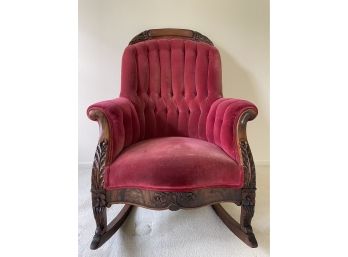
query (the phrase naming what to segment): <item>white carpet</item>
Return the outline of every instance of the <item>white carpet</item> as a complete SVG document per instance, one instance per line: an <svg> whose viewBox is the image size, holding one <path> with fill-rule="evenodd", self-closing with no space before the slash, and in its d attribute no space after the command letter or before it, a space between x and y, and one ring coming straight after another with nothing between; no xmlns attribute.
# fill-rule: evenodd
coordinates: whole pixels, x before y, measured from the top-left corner
<svg viewBox="0 0 348 257"><path fill-rule="evenodd" d="M79 242L79 257L86 257L180 257L210 257L214 256L223 257L243 257L256 256L260 257L269 256L269 167L257 167L257 189L256 209L252 224L259 246L255 249L250 248L238 239L222 222L209 206L191 210L167 211L154 211L141 208L133 208L131 214L121 228L100 249L92 251L89 247L95 228L95 224L91 207L90 191L90 170L79 170L79 233L78 238ZM222 204L228 212L238 220L240 208L232 203ZM109 222L116 215L123 205L113 205L108 211L108 218Z"/></svg>

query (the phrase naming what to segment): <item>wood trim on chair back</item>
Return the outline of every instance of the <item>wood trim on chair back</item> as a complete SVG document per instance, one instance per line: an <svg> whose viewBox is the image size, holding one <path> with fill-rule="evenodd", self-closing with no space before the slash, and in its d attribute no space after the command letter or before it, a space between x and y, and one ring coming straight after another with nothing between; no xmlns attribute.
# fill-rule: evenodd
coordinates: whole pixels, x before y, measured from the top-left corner
<svg viewBox="0 0 348 257"><path fill-rule="evenodd" d="M186 29L164 28L162 29L154 29L146 30L142 32L137 35L130 41L129 45L130 45L143 41L152 39L163 38L183 38L195 41L198 41L207 43L211 45L213 45L212 41L207 37L196 31Z"/></svg>

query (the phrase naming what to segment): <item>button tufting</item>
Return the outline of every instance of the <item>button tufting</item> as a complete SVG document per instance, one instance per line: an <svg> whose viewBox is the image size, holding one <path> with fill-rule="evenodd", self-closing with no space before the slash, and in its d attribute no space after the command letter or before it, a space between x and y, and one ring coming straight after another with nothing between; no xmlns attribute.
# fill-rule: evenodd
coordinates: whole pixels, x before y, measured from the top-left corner
<svg viewBox="0 0 348 257"><path fill-rule="evenodd" d="M173 122L173 134L175 130L183 129L183 135L193 134L190 132L198 128L199 132L202 124L195 120L193 125L181 124L187 122L186 119L192 119L191 114L198 119L206 119L210 109L211 103L211 97L221 94L220 90L216 85L221 67L213 64L221 60L216 49L201 46L189 40L178 43L172 40L165 41L157 40L151 40L144 43L130 47L129 52L125 57L130 60L136 59L133 67L137 70L134 96L131 92L126 94L134 104L136 110L143 110L139 115L145 116L146 123L140 121L139 125L140 135L170 135L172 131L169 125L164 127L169 128L168 133L165 131L160 131L163 126L152 126L147 123L152 122ZM209 73L217 75L217 78L209 77ZM126 82L128 88L133 87L133 84ZM207 84L207 75L210 80ZM200 90L200 94L198 98L198 90Z"/></svg>

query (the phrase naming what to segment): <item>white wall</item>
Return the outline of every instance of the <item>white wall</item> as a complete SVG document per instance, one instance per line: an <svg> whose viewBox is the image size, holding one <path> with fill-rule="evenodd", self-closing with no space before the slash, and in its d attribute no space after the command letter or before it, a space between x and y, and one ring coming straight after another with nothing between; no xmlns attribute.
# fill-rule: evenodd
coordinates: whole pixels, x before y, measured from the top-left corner
<svg viewBox="0 0 348 257"><path fill-rule="evenodd" d="M253 102L259 107L259 116L253 121L248 123L248 135L255 161L259 163L269 163L269 4L268 0L181 0L171 1L149 0L145 1L103 0L79 0L79 99L78 103L79 117L79 163L88 163L92 161L98 137L98 128L97 123L90 121L86 115L86 108L92 103L118 96L120 88L120 71L121 57L124 49L132 37L142 31L151 28L164 28L168 27L185 28L196 30L209 37L219 50L222 58L223 80L223 92L225 97L242 98Z"/></svg>

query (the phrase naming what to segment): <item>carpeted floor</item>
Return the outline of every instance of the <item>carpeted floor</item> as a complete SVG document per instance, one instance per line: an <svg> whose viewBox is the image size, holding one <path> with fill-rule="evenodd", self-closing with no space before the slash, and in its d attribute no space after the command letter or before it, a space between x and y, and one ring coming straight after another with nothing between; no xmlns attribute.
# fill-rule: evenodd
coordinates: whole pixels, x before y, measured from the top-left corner
<svg viewBox="0 0 348 257"><path fill-rule="evenodd" d="M214 256L221 257L243 257L256 256L260 257L269 256L269 166L264 167L257 167L257 189L256 210L252 225L260 247L253 249L248 247L235 236L222 222L216 215L210 206L191 210L167 211L154 211L141 208L133 208L132 212L126 221L116 234L98 250L92 251L89 247L95 228L95 224L91 207L90 191L90 169L79 170L79 213L78 228L79 257L86 257L180 257L210 257ZM238 220L240 208L232 203L222 204L230 214ZM113 205L108 211L108 216L110 221L124 205Z"/></svg>

